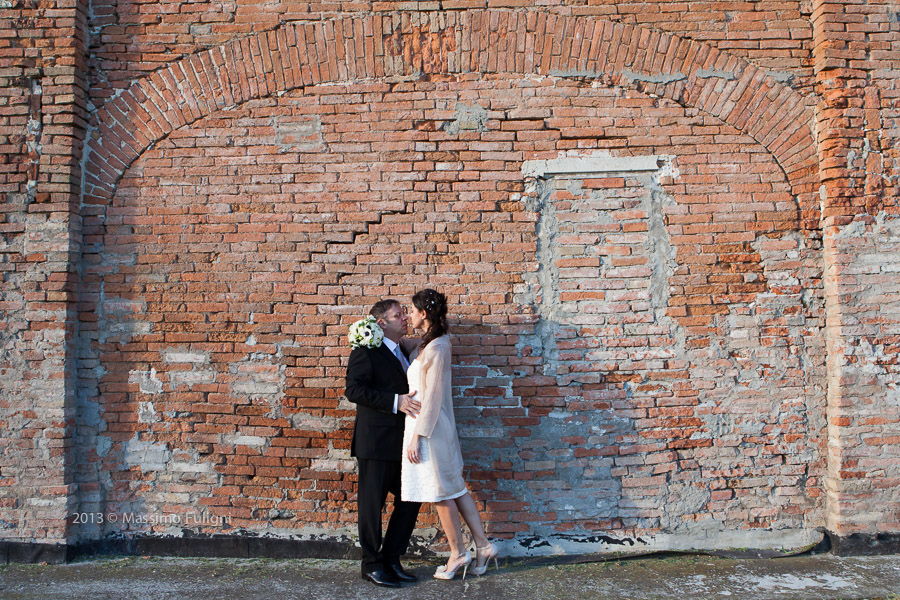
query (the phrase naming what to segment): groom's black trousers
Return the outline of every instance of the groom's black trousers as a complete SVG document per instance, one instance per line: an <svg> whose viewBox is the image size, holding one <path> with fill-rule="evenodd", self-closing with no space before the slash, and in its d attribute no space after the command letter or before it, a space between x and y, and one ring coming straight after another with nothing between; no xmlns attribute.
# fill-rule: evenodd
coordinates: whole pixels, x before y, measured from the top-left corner
<svg viewBox="0 0 900 600"><path fill-rule="evenodd" d="M406 553L408 542L416 523L420 503L400 501L401 469L401 462L364 459L358 459L358 532L363 555L362 572L367 573L383 568L384 564L396 559ZM382 513L388 492L392 492L394 499L394 509L382 542Z"/></svg>

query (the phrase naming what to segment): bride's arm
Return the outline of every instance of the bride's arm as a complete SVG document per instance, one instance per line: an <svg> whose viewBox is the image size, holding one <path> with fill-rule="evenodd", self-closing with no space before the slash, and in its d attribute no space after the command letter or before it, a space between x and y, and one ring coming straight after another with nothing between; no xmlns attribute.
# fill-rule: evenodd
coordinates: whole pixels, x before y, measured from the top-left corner
<svg viewBox="0 0 900 600"><path fill-rule="evenodd" d="M427 438L431 436L440 414L446 388L444 378L448 376L449 369L450 353L449 347L442 344L429 345L423 351L420 379L421 410L416 420L414 434Z"/></svg>

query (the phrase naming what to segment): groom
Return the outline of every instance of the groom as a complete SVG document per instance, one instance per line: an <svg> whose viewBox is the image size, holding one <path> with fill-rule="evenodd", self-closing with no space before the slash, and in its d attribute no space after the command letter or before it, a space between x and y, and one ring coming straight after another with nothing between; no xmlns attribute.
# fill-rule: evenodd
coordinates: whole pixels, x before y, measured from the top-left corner
<svg viewBox="0 0 900 600"><path fill-rule="evenodd" d="M407 318L398 300L386 299L375 303L370 312L384 332L383 344L376 348L359 347L351 351L346 376L346 397L358 406L350 454L358 459L358 532L363 555L362 578L379 586L399 587L400 582L416 581L416 577L403 570L399 557L405 553L417 519L420 504L400 501L401 461L405 414L415 417L420 409L420 403L410 397L405 371L409 366L399 342L407 332ZM389 490L394 496L394 509L382 544L382 513Z"/></svg>

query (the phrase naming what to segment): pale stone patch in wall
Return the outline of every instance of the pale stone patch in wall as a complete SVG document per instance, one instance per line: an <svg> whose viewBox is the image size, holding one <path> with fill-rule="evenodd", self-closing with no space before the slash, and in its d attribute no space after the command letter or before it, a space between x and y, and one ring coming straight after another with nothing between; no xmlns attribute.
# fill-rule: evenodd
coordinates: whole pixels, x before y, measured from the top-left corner
<svg viewBox="0 0 900 600"><path fill-rule="evenodd" d="M223 443L238 446L261 447L267 447L269 440L267 437L238 434L227 434L222 436Z"/></svg>
<svg viewBox="0 0 900 600"><path fill-rule="evenodd" d="M606 176L618 173L639 172L653 172L672 162L672 157L645 156L616 156L606 153L594 153L587 155L574 153L563 155L555 159L526 161L522 165L522 173L525 178L535 178L548 179L554 177L562 177L573 178L593 176Z"/></svg>
<svg viewBox="0 0 900 600"><path fill-rule="evenodd" d="M164 362L169 363L209 364L210 357L208 352L202 352L174 349L168 349L163 351L162 356Z"/></svg>

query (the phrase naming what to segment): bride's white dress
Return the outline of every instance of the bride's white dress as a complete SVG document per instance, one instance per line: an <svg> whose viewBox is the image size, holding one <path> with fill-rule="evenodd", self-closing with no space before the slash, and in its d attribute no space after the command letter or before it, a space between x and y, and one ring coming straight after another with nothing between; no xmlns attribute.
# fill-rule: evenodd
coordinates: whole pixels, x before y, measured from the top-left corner
<svg viewBox="0 0 900 600"><path fill-rule="evenodd" d="M467 491L462 475L462 457L451 409L449 419L443 415L439 418L430 437L420 437L420 463L412 464L406 454L416 426L415 419L407 415L405 425L401 477L401 493L403 501L420 502L438 502L463 496ZM406 372L410 390L420 390L422 361L416 358ZM417 392L416 399L420 400L424 394Z"/></svg>

